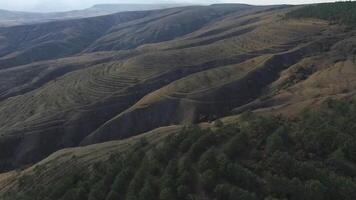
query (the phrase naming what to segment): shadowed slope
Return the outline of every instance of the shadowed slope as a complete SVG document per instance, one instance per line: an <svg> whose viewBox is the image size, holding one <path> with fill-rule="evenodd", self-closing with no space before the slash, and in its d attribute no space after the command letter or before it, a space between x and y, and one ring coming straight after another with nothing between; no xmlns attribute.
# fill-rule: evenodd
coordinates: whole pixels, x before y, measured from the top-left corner
<svg viewBox="0 0 356 200"><path fill-rule="evenodd" d="M122 13L118 14L100 17L48 23L24 26L20 26L7 28L0 28L0 38L1 42L0 49L0 59L1 69L8 68L13 66L25 64L37 61L46 60L73 55L79 53L93 42L104 34L115 24L122 23L147 16L149 12L145 12Z"/></svg>
<svg viewBox="0 0 356 200"><path fill-rule="evenodd" d="M80 53L84 51L89 52L115 50L131 49L144 44L165 41L190 33L213 21L230 13L253 9L253 6L238 5L234 6L202 6L175 8L162 10L133 12L125 12L112 15L90 18L55 22L6 28L0 28L0 69L21 65L37 61L46 60L68 56Z"/></svg>

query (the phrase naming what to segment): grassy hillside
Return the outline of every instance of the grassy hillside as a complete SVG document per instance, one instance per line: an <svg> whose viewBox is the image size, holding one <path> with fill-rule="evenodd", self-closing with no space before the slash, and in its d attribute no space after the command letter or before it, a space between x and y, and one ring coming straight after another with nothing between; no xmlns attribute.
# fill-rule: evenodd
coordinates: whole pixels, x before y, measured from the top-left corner
<svg viewBox="0 0 356 200"><path fill-rule="evenodd" d="M57 59L50 62L41 62L43 69L54 70L53 74L40 71L44 74L36 74L38 64L18 67L29 70L33 73L23 84L16 80L6 86L5 93L9 90L14 90L7 98L0 102L1 128L0 140L6 150L0 155L4 168L12 167L34 162L61 148L76 146L87 136L102 125L134 104L141 98L149 93L162 87L171 82L193 73L220 66L223 64L213 61L228 59L231 64L241 62L245 54L237 44L241 41L229 43L229 48L221 52L217 51L215 46L210 46L210 51L204 51L200 49L170 50L157 50L160 44L150 49L141 48L130 51L116 51L107 59L108 52L72 56L70 67L65 65L65 59ZM229 16L228 26L235 21L240 24L242 22L233 18L267 9L263 7L242 12L239 7L213 6L213 8L192 7L179 9L192 14L195 9L199 10L202 14L211 15L211 10L220 13L208 18L212 21L201 20L206 28L210 23L217 23L222 18ZM147 21L151 21L150 24L163 25L172 20L180 20L181 12L177 13L173 10L155 11L152 15L128 22L122 29L145 26ZM48 38L46 30L38 32L47 36L43 38L46 45L48 40L59 36L70 37L64 24L60 22L50 24L67 34L50 32ZM127 137L158 127L155 123L154 126L136 126L145 130L133 133L124 129L109 133L117 137L116 134L121 134ZM34 43L33 39L37 33L30 33L21 45L25 45L21 49ZM275 44L261 41L261 45L257 46L246 47L248 51L258 48L268 48ZM85 59L85 55L92 56L96 55L97 59L88 62L81 66L79 61ZM195 28L194 17L184 22L192 25L191 31L199 28L202 24ZM296 36L276 38L275 41L282 43L286 38L294 40ZM45 30L46 26L44 24L30 27L38 30ZM16 66L3 70L5 77L12 69L16 70ZM73 31L77 29L80 24L71 21ZM161 32L167 30L162 26L158 26L155 31ZM135 37L141 35L151 36L144 31L139 31ZM166 123L175 123L171 117L176 117L172 115L168 117ZM218 43L219 49L225 48L227 43ZM76 39L80 40L88 35L78 34ZM241 35L236 34L225 38L232 39ZM101 18L89 19L89 21L103 20ZM198 38L197 40L207 40L210 38ZM68 41L68 45L76 45L75 43ZM83 29L91 29L96 27L89 26ZM220 37L220 35L213 35L209 37ZM298 29L292 25L291 30ZM96 30L101 33L106 30ZM20 27L21 30L29 27ZM101 56L103 60L98 63ZM57 39L52 42L57 44ZM264 12L257 15L265 15ZM28 51L32 54L36 51ZM131 129L130 125L125 127ZM235 8L236 12L231 13ZM124 40L114 40L119 42Z"/></svg>
<svg viewBox="0 0 356 200"><path fill-rule="evenodd" d="M306 6L303 7L294 11L290 12L287 16L297 18L316 18L344 24L351 25L356 25L356 2L354 1L339 1L341 2L329 3L325 3Z"/></svg>
<svg viewBox="0 0 356 200"><path fill-rule="evenodd" d="M236 5L195 6L151 11L122 13L101 17L16 27L0 29L0 52L4 53L0 61L0 84L0 172L33 164L60 149L128 138L163 126L200 123L214 120L221 117L250 110L258 113L275 115L280 114L292 116L306 107L316 107L327 98L354 98L356 85L355 50L356 40L353 28L345 28L316 19L285 19L285 14L299 8L280 6L252 6Z"/></svg>
<svg viewBox="0 0 356 200"><path fill-rule="evenodd" d="M229 14L236 12L241 12L249 10L256 10L253 6L241 5L237 4L232 6L221 5L209 6L194 6L148 11L142 11L124 12L110 15L88 18L67 20L4 28L0 28L0 61L1 69L27 64L38 61L47 60L75 55L84 52L90 52L132 49L145 44L166 41L188 34L197 30L211 22Z"/></svg>
<svg viewBox="0 0 356 200"><path fill-rule="evenodd" d="M63 157L70 157L67 165L77 164L79 168L71 167L61 178L55 179L48 183L44 176L50 176L51 162L35 167L33 173L26 174L19 178L15 191L8 190L3 198L8 199L72 199L81 200L88 199L92 200L113 199L170 199L216 199L221 200L232 199L297 199L310 200L354 199L356 184L355 180L356 168L354 121L356 110L356 103L345 101L337 101L327 100L318 111L306 110L294 120L289 120L282 117L261 117L248 113L243 114L237 122L225 124L219 119L211 129L203 129L196 126L183 128L179 133L172 133L167 137L153 142L151 138L142 137L121 153L111 153L108 161L93 163L89 169L84 171L80 169L81 158L67 152Z"/></svg>
<svg viewBox="0 0 356 200"><path fill-rule="evenodd" d="M285 20L284 15L294 9L293 7L274 6L260 7L241 5L216 5L212 6L187 7L155 11L124 13L104 17L2 29L7 36L1 39L16 38L22 42L12 47L12 42L2 43L5 51L16 51L9 56L19 62L23 57L17 51L24 51L31 59L34 54L44 56L42 45L64 43L61 47L70 49L85 40L88 47L83 50L81 46L72 54L57 48L54 55L65 52L69 54L65 58L56 59L19 66L15 63L7 69L0 70L2 79L0 109L0 167L3 171L34 163L60 149L132 137L162 126L197 123L214 120L220 117L249 110L271 114L294 114L308 106L314 107L327 98L352 98L355 90L354 46L356 42L352 29L346 30L319 20L301 20L297 19ZM39 45L38 51L32 51L30 47L34 44ZM92 25L97 23L106 27L101 30ZM24 37L20 32L34 30ZM94 31L96 36L84 33ZM13 34L15 29L22 31ZM187 28L180 31L182 25ZM129 50L119 49L133 48Z"/></svg>
<svg viewBox="0 0 356 200"><path fill-rule="evenodd" d="M80 53L95 41L101 37L113 26L122 23L126 23L141 18L145 17L151 13L143 11L141 12L121 13L117 14L92 18L80 19L55 22L50 22L24 26L18 26L6 28L0 28L0 36L1 40L0 49L0 59L1 69L32 63L38 61L49 60L57 58L61 58L75 55Z"/></svg>
<svg viewBox="0 0 356 200"><path fill-rule="evenodd" d="M96 200L127 199L133 200L148 199L216 199L220 200L245 199L354 199L356 179L355 137L354 132L356 81L356 30L351 26L339 25L346 23L336 17L346 15L344 3L299 6L266 6L228 5L196 6L150 11L122 13L108 16L0 29L0 173L0 195L0 199L12 200L43 199L59 200L82 199ZM290 16L305 9L333 4L334 19L321 18L326 13L316 16ZM321 19L331 20L339 23L329 23Z"/></svg>

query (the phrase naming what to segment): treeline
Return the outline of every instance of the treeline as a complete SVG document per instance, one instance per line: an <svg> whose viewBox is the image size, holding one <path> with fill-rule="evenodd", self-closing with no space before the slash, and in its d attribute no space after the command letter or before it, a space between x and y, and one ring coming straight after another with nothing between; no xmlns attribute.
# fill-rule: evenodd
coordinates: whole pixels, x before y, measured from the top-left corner
<svg viewBox="0 0 356 200"><path fill-rule="evenodd" d="M293 11L287 14L288 17L299 18L316 18L330 21L342 24L352 25L356 25L356 2L354 1L342 1L344 2L327 3L323 3L305 6L296 10Z"/></svg>
<svg viewBox="0 0 356 200"><path fill-rule="evenodd" d="M37 188L35 183L31 183L31 178L22 181L22 185L33 184L35 188L21 196L11 196L12 200L16 199L85 200L223 200L276 200L280 199L299 200L354 200L356 195L356 102L326 101L318 112L310 111L303 112L297 119L289 120L279 117L260 117L246 112L238 123L226 126L220 121L216 123L216 129L201 129L195 126L185 128L181 133L173 135L157 144L152 145L143 140L134 145L130 151L121 155L113 155L109 161L94 164L90 172L73 173L73 175L64 177L57 184Z"/></svg>

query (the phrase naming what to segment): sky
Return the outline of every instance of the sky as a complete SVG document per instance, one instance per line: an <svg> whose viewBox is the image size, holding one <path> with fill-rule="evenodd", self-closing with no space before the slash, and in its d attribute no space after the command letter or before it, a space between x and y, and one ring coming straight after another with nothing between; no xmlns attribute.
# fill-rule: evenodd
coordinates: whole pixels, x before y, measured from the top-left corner
<svg viewBox="0 0 356 200"><path fill-rule="evenodd" d="M91 6L96 4L119 3L128 3L132 4L149 3L178 3L201 4L224 3L244 3L256 5L284 4L297 4L312 3L330 1L335 1L333 0L130 0L69 0L0 0L0 9L15 10L21 11L44 12L62 11L80 9L91 7Z"/></svg>

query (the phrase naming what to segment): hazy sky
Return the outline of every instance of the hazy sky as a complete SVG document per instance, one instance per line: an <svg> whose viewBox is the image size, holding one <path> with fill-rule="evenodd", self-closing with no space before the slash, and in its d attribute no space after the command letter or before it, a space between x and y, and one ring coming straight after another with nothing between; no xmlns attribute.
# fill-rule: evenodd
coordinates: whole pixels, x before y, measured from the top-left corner
<svg viewBox="0 0 356 200"><path fill-rule="evenodd" d="M27 11L38 11L42 12L57 11L69 10L86 8L91 6L95 4L110 3L187 3L200 4L223 3L238 3L259 4L257 5L266 4L300 4L305 3L324 2L329 0L130 0L69 0L0 0L0 9L18 10Z"/></svg>

